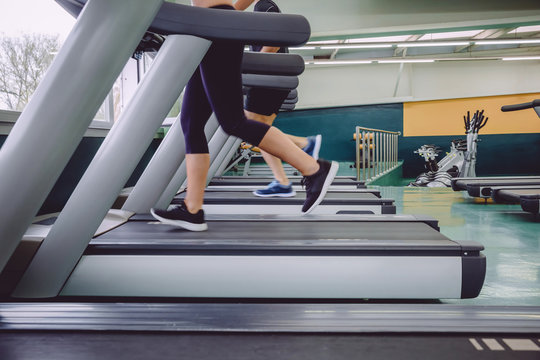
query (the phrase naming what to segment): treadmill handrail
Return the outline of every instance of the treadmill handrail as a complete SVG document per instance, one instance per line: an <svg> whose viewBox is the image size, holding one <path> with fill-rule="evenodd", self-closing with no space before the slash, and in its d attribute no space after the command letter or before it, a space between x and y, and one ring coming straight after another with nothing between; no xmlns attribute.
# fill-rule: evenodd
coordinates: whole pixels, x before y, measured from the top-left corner
<svg viewBox="0 0 540 360"><path fill-rule="evenodd" d="M252 52L244 52L242 64L242 73L247 74L276 75L293 76L297 76L303 73L305 66L303 58L297 54L291 54Z"/></svg>
<svg viewBox="0 0 540 360"><path fill-rule="evenodd" d="M537 99L530 102L518 104L510 105L506 105L501 107L501 111L506 112L522 110L532 108L539 107L540 105L540 99Z"/></svg>
<svg viewBox="0 0 540 360"><path fill-rule="evenodd" d="M292 90L297 88L299 84L299 80L297 76L270 75L252 74L242 74L242 81L244 86L253 87L258 87L278 89L288 90Z"/></svg>
<svg viewBox="0 0 540 360"><path fill-rule="evenodd" d="M286 46L302 46L308 41L311 34L311 29L308 21L304 16L291 14L246 12L203 8L186 5L164 2L148 30L163 35L182 34L200 37L211 40L221 40L236 41L251 45ZM77 17L88 0L54 0L73 16Z"/></svg>

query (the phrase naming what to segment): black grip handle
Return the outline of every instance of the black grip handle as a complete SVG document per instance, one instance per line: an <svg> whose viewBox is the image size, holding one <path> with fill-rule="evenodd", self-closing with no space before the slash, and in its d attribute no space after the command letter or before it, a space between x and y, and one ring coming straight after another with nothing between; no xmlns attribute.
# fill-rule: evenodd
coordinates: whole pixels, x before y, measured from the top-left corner
<svg viewBox="0 0 540 360"><path fill-rule="evenodd" d="M537 99L531 102L524 103L512 105L506 105L501 107L501 111L505 112L521 110L532 108L539 106L540 106L540 99Z"/></svg>

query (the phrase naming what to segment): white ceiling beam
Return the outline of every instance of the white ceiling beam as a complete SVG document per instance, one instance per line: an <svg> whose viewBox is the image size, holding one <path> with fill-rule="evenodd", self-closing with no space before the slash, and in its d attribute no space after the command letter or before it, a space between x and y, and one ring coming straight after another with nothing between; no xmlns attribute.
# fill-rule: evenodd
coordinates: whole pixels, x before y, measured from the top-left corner
<svg viewBox="0 0 540 360"><path fill-rule="evenodd" d="M399 47L395 49L394 53L394 57L405 56L406 51L403 49L407 49L405 48L399 48ZM414 42L421 38L421 37L426 34L415 34L417 35L412 35L408 38L405 40L408 42Z"/></svg>
<svg viewBox="0 0 540 360"><path fill-rule="evenodd" d="M472 41L476 40L495 39L500 37L515 29L516 28L500 28L498 29L488 29L481 32L475 36L470 39ZM474 45L467 45L456 48L455 52L458 53L466 51L470 51L471 49Z"/></svg>

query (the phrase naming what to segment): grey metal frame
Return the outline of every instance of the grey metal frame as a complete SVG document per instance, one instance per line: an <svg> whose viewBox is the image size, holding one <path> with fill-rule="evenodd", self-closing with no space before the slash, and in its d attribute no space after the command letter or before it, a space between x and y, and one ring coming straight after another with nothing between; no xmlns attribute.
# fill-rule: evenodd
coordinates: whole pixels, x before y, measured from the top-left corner
<svg viewBox="0 0 540 360"><path fill-rule="evenodd" d="M195 333L237 332L276 333L303 333L308 334L327 333L405 333L408 337L413 333L432 335L438 333L470 334L474 333L523 334L527 336L540 333L540 308L536 306L513 306L456 304L396 303L329 303L253 303L247 304L243 302L223 303L151 303L92 303L90 307L85 303L18 303L0 303L1 329L5 331L18 331L22 330L37 331L51 330L76 331L169 331ZM16 336L25 336L19 332Z"/></svg>
<svg viewBox="0 0 540 360"><path fill-rule="evenodd" d="M210 161L211 166L212 170L209 169L206 184L208 184L213 177L213 173L219 165L216 161L217 159L219 162L220 153L224 147L231 136L226 133L220 126L208 144L209 149ZM231 144L228 145L231 146Z"/></svg>
<svg viewBox="0 0 540 360"><path fill-rule="evenodd" d="M231 152L231 149L233 149L235 144L237 144L241 140L234 136L229 136L219 151L215 156L209 168L206 184L208 185L214 176L216 176L218 172L218 168L222 167L223 163L227 164L231 157L227 158Z"/></svg>
<svg viewBox="0 0 540 360"><path fill-rule="evenodd" d="M185 142L179 116L171 127L131 192L121 210L131 211L135 213L148 213L152 207L154 207L165 189L170 182L185 158Z"/></svg>
<svg viewBox="0 0 540 360"><path fill-rule="evenodd" d="M48 235L43 242L14 293L17 296L43 297L56 296L77 263L94 234L150 143L154 135L211 44L209 40L187 35L170 35L160 50L151 68L137 88L136 92L119 120L113 127L80 181ZM50 262L54 257L55 263ZM74 239L73 234L78 234Z"/></svg>
<svg viewBox="0 0 540 360"><path fill-rule="evenodd" d="M225 156L222 163L221 164L217 169L214 175L215 176L222 176L231 160L236 152L242 141L241 139L236 138L236 140L228 150L228 152Z"/></svg>
<svg viewBox="0 0 540 360"><path fill-rule="evenodd" d="M0 203L5 204L0 211L0 270L4 267L77 146L94 116L106 97L116 78L161 6L163 0L90 0L33 96L3 145L0 154Z"/></svg>
<svg viewBox="0 0 540 360"><path fill-rule="evenodd" d="M324 256L278 255L274 254L253 256L231 255L219 255L219 261L215 255L145 255L84 255L62 291L61 296L127 296L190 297L295 298L433 298L461 298L461 257L411 256ZM381 264L386 264L381 274ZM379 274L374 276L365 274Z"/></svg>

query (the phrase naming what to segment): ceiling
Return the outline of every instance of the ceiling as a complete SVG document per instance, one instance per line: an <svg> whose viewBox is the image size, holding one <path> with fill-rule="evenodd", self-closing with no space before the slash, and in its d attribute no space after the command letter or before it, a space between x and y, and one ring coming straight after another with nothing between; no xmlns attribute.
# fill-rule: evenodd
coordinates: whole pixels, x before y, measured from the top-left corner
<svg viewBox="0 0 540 360"><path fill-rule="evenodd" d="M312 0L274 0L284 13L301 14L309 20L312 30L310 42L301 49L291 49L291 51L302 55L308 64L343 64L365 62L404 61L431 61L454 60L461 61L527 57L540 57L540 27L534 25L540 25L540 0L458 0L446 1L420 0L336 0L332 1ZM497 43L504 39L525 40L518 43ZM190 4L185 0L176 0L177 3Z"/></svg>

